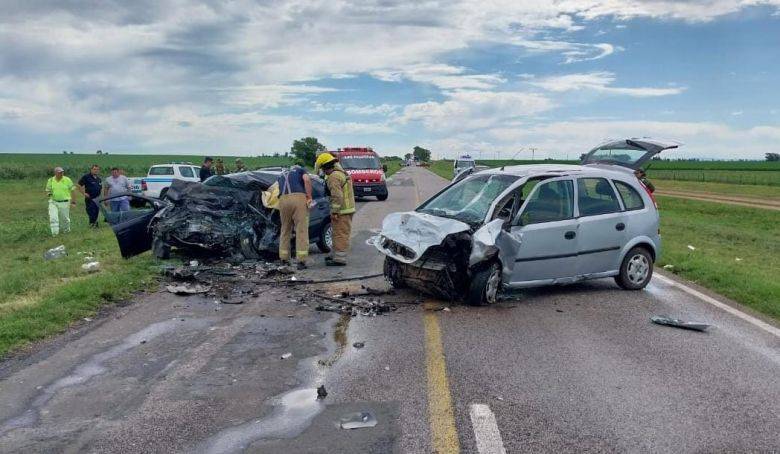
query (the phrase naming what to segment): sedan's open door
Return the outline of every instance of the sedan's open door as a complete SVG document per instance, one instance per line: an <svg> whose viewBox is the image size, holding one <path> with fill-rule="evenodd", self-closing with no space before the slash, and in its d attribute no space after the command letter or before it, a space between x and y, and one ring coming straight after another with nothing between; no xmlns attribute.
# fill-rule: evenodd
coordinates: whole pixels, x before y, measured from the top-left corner
<svg viewBox="0 0 780 454"><path fill-rule="evenodd" d="M682 143L674 141L665 141L649 138L628 138L630 139L612 140L604 143L593 149L583 156L581 163L584 165L591 164L603 164L618 165L632 169L637 169L664 150L678 148Z"/></svg>
<svg viewBox="0 0 780 454"><path fill-rule="evenodd" d="M164 207L164 203L160 200L130 193L126 193L93 200L100 207L106 221L110 225L116 236L122 257L127 258L134 256L151 249L152 239L152 233L149 228L150 221L159 210ZM118 206L111 207L112 200L116 206L122 197L130 198L129 208L126 204L121 208L128 207L126 211L120 211ZM110 208L118 208L113 210Z"/></svg>

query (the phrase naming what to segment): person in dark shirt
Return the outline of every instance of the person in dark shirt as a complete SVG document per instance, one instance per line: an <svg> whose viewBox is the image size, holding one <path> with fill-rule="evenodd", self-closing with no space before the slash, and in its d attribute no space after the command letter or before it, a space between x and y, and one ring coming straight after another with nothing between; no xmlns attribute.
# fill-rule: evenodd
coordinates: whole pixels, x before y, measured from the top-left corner
<svg viewBox="0 0 780 454"><path fill-rule="evenodd" d="M90 227L98 227L99 205L92 201L100 196L102 189L102 180L99 175L100 168L97 164L93 164L90 169L89 173L85 174L78 180L77 187L79 191L85 196L85 207L89 220Z"/></svg>
<svg viewBox="0 0 780 454"><path fill-rule="evenodd" d="M206 157L203 164L200 169L200 173L199 175L201 183L213 175L213 170L211 169L213 161L212 157Z"/></svg>
<svg viewBox="0 0 780 454"><path fill-rule="evenodd" d="M647 177L646 173L643 169L639 168L641 169L636 169L634 173L635 175L640 181L650 192L650 193L654 193L655 189L655 186L649 180Z"/></svg>

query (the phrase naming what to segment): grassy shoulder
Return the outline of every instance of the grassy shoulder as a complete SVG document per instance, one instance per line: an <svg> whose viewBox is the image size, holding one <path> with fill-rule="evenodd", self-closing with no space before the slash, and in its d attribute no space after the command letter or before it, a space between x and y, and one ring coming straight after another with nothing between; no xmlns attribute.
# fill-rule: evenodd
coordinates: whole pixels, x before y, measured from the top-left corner
<svg viewBox="0 0 780 454"><path fill-rule="evenodd" d="M780 189L776 186L735 184L707 182L681 181L656 179L652 180L655 185L657 190L664 191L676 191L693 192L705 194L713 194L727 196L732 196L761 199L766 200L780 200Z"/></svg>
<svg viewBox="0 0 780 454"><path fill-rule="evenodd" d="M0 181L0 189L8 202L0 207L0 241L5 247L0 259L0 357L25 344L65 330L71 323L95 313L101 305L125 298L135 291L151 286L155 279L154 260L148 253L126 261L120 257L115 235L105 223L98 230L88 229L83 197L77 200L78 205L71 210L72 232L51 237L48 226L47 201L42 190L45 181L38 179ZM65 246L69 256L49 261L42 259L45 251L61 244ZM100 262L100 271L90 275L80 269L86 255Z"/></svg>
<svg viewBox="0 0 780 454"><path fill-rule="evenodd" d="M450 181L453 177L453 160L438 160L430 162L428 169L437 175Z"/></svg>
<svg viewBox="0 0 780 454"><path fill-rule="evenodd" d="M780 214L774 211L714 203L659 196L663 250L658 266L671 265L670 271L765 314L780 319L780 283L776 275L780 265L780 237L774 233L780 220Z"/></svg>

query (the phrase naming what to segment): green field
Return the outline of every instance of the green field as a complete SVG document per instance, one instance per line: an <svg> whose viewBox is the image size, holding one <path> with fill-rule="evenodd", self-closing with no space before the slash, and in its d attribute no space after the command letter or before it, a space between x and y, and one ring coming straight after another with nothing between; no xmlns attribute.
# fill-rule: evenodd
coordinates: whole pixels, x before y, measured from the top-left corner
<svg viewBox="0 0 780 454"><path fill-rule="evenodd" d="M652 167L646 172L651 179L702 182L713 182L752 185L757 185L780 186L780 171L774 171L768 170L764 171L758 170L754 171L744 170L671 170L657 169Z"/></svg>
<svg viewBox="0 0 780 454"><path fill-rule="evenodd" d="M764 200L769 200L780 201L780 188L775 186L759 185L734 184L711 182L679 181L669 180L653 180L657 190L662 191L678 191L700 193L708 195L736 196L746 198L754 198Z"/></svg>

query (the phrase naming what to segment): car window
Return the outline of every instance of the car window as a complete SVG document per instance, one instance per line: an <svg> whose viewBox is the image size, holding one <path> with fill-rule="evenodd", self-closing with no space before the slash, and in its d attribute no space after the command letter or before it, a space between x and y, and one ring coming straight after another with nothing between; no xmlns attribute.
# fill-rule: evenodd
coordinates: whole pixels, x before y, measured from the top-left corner
<svg viewBox="0 0 780 454"><path fill-rule="evenodd" d="M644 208L644 203L640 195L633 187L626 183L619 181L613 180L623 202L623 204L626 210L636 210Z"/></svg>
<svg viewBox="0 0 780 454"><path fill-rule="evenodd" d="M524 225L570 219L573 217L574 197L573 184L571 180L557 180L559 181L543 182L537 184L538 190L532 193L525 204L525 209L521 212L519 222Z"/></svg>
<svg viewBox="0 0 780 454"><path fill-rule="evenodd" d="M102 207L103 212L106 222L111 225L120 224L141 217L149 215L155 212L156 208L152 203L145 199L131 196L131 199L129 205L129 210L125 211L112 211L107 207ZM114 198L113 200L118 200L118 198Z"/></svg>
<svg viewBox="0 0 780 454"><path fill-rule="evenodd" d="M195 176L191 167L183 166L179 167L179 169L182 177L191 178Z"/></svg>
<svg viewBox="0 0 780 454"><path fill-rule="evenodd" d="M450 218L469 223L483 222L493 201L510 186L517 181L518 177L510 175L485 174L481 175L477 174L457 182L424 204L418 211L438 216Z"/></svg>
<svg viewBox="0 0 780 454"><path fill-rule="evenodd" d="M174 175L174 172L173 167L169 166L156 166L149 169L149 175Z"/></svg>
<svg viewBox="0 0 780 454"><path fill-rule="evenodd" d="M617 197L608 181L603 178L580 178L578 181L578 203L581 216L590 216L616 212L620 212L620 206Z"/></svg>

